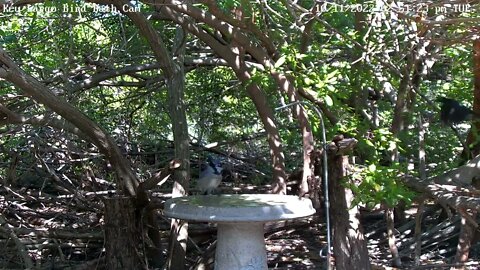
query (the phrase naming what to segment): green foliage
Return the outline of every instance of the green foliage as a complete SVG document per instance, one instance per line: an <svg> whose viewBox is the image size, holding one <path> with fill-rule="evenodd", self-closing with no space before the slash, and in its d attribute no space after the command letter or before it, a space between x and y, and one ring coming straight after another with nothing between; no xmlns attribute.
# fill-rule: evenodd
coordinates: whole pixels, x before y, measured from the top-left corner
<svg viewBox="0 0 480 270"><path fill-rule="evenodd" d="M254 107L250 99L246 94L243 86L237 83L234 79L234 74L228 69L221 67L213 69L198 69L192 72L187 75L186 95L186 101L189 120L192 125L192 134L199 139L207 143L238 138L239 136L253 134L262 130L262 126L258 118ZM264 85L268 85L267 81Z"/></svg>
<svg viewBox="0 0 480 270"><path fill-rule="evenodd" d="M401 201L405 202L409 206L416 194L407 188L398 180L406 169L397 163L388 166L378 166L374 164L371 164L359 172L355 173L352 177L354 180L359 182L359 184L352 184L347 186L355 193L353 204L354 205L361 203L366 205L368 207L373 207L379 204L386 204L390 207L394 207Z"/></svg>
<svg viewBox="0 0 480 270"><path fill-rule="evenodd" d="M358 169L352 177L355 184L348 185L355 194L354 204L363 203L369 206L386 203L389 207L395 207L401 200L409 204L412 200L415 194L403 185L399 180L401 176L406 172L406 167L405 163L401 164L397 162L386 164L387 155L392 153L393 150L397 148L400 141L396 138L386 129L379 129L372 132L370 138L365 138L359 141L358 150L369 158L366 162L366 166Z"/></svg>
<svg viewBox="0 0 480 270"><path fill-rule="evenodd" d="M385 158L387 154L392 152L395 149L399 147L398 143L400 142L398 138L395 138L389 130L385 128L381 128L374 130L369 134L368 133L369 137L360 138L358 145L358 151L364 153L368 153L368 159L366 159L366 163L376 163L385 162Z"/></svg>

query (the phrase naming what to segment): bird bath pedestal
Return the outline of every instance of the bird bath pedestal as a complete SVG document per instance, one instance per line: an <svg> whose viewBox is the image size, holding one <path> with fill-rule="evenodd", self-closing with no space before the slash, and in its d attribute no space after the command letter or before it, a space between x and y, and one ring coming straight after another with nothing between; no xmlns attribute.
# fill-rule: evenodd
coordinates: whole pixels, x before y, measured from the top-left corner
<svg viewBox="0 0 480 270"><path fill-rule="evenodd" d="M164 214L169 217L188 220L217 223L217 240L214 270L267 270L267 256L264 238L264 222L299 218L311 215L315 213L310 200L293 196L266 194L244 194L242 195L203 195L174 198L166 201Z"/></svg>

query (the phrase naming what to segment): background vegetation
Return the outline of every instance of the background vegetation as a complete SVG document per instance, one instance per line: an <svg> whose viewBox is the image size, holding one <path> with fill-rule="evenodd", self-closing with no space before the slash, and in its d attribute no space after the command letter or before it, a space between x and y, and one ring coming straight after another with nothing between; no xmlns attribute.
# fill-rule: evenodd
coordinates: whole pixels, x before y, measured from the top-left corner
<svg viewBox="0 0 480 270"><path fill-rule="evenodd" d="M383 203L393 208L402 200L410 204L416 194L399 182L399 174L434 177L466 162L460 156L470 125L466 123L457 127L459 134L439 121L437 97L451 97L470 107L474 102L473 44L478 35L479 1L454 1L425 4L414 1L246 1L242 0L202 1L185 1L186 8L203 11L243 30L250 43L245 46L236 35L227 36L226 32L180 8L180 2L172 1L176 15L166 15L167 3L151 1L10 1L16 9L4 5L0 18L0 46L19 68L37 80L57 97L71 105L103 129L113 140L140 182L147 180L177 156L173 129L180 120L172 116L169 92L169 75L153 48L158 48L128 12L100 12L93 9L102 5L139 7L141 15L161 39L170 59L181 62L185 70L182 102L186 112L191 170L188 185L192 187L198 174L198 166L208 154L220 157L228 172L225 186L265 185L275 183L279 179L273 173L272 149L267 132L249 87L256 84L266 98L266 106L272 111L285 156L285 172L289 175L304 169L306 145L301 121L290 109L274 110L291 102L302 100L320 109L324 116L328 141L340 134L359 141L351 156L356 157L352 176L362 184L351 186L356 195L355 202L372 207ZM13 215L17 210L46 212L39 223L46 228L68 227L66 220L85 230L90 230L71 215L62 219L52 206L43 209L40 204L58 198L69 198L84 202L88 192L122 189L116 178L118 174L108 155L85 131L77 132L78 125L24 89L7 75L0 72L0 155L0 225L4 228L36 228L33 221L22 215ZM239 73L221 50L211 46L218 43L230 48L238 48L249 74L249 78L239 78ZM303 106L317 149L322 147L320 119L311 106ZM59 254L47 249L30 247L29 255L37 265L52 263ZM425 170L421 169L419 157L419 128L425 131ZM291 82L298 97L294 100L273 74L281 74ZM180 23L181 17L216 40L209 43L193 30ZM164 194L171 192L174 181L168 181L156 190ZM269 60L262 62L249 46L261 48ZM13 267L12 256L0 255L4 267ZM97 210L98 216L80 217L93 219L95 224L101 224L101 210ZM182 40L176 39L181 25L186 34ZM2 242L10 237L7 229L2 229ZM0 68L10 68L6 61L1 60ZM77 261L93 257L77 255ZM272 53L266 44L274 45ZM102 254L100 246L94 255ZM465 8L456 13L455 7ZM216 142L216 147L205 147Z"/></svg>

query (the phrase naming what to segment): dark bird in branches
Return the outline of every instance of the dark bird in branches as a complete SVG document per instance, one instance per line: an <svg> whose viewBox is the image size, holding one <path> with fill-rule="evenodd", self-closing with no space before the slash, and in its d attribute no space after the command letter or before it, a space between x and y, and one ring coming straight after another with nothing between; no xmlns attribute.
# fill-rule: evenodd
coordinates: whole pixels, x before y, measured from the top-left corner
<svg viewBox="0 0 480 270"><path fill-rule="evenodd" d="M470 120L474 117L477 117L475 113L469 108L461 104L457 101L453 99L442 97L436 99L441 103L440 118L442 122L449 125L453 124L457 124L465 121Z"/></svg>

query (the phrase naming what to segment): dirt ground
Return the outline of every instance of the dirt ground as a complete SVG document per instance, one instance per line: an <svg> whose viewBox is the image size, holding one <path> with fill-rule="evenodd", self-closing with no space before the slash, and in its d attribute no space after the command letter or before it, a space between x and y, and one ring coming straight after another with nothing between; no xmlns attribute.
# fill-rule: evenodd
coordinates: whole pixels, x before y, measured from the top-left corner
<svg viewBox="0 0 480 270"><path fill-rule="evenodd" d="M24 269L29 259L34 269L102 269L104 255L103 212L101 197L69 196L64 197L33 194L31 190L13 190L0 186L0 269ZM269 224L265 225L269 269L326 269L326 259L322 255L327 249L324 217L314 215L313 217ZM397 242L404 269L448 269L453 266L452 261L455 254L460 226L460 217L454 213L449 217L442 214L442 207L430 205L426 208L422 224L422 251L420 259L421 265L414 267L414 216L416 209L412 208L406 222L402 224L396 224ZM386 223L382 212L365 212L362 220L368 245L370 260L375 269L391 269L390 255L386 239ZM213 264L216 231L214 225L203 223L189 225L189 240L187 254L187 262L192 268L200 261L208 266ZM480 269L480 245L475 242L470 251L470 261L465 265L465 269ZM162 218L161 222L162 238L165 255L167 249L169 229L169 219Z"/></svg>

